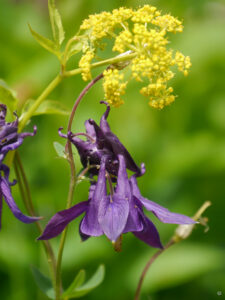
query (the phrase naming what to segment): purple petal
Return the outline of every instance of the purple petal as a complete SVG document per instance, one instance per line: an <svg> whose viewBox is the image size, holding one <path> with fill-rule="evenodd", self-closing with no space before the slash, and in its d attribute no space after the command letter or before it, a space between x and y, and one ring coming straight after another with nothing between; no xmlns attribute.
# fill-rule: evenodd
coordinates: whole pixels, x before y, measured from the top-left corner
<svg viewBox="0 0 225 300"><path fill-rule="evenodd" d="M179 224L191 224L196 223L194 220L184 215L170 212L168 209L161 206L143 197L142 196L138 188L136 179L133 175L130 179L131 187L132 185L133 194L143 205L146 209L154 213L157 218L164 223Z"/></svg>
<svg viewBox="0 0 225 300"><path fill-rule="evenodd" d="M22 137L18 137L17 141L8 145L2 147L1 152L5 154L6 153L11 150L15 150L17 148L23 143L23 139Z"/></svg>
<svg viewBox="0 0 225 300"><path fill-rule="evenodd" d="M81 202L68 209L61 211L60 211L53 216L48 223L44 231L40 237L39 236L38 240L45 240L50 239L57 236L58 235L63 231L68 224L80 215L85 211L87 210L88 205L88 201L84 201L86 202Z"/></svg>
<svg viewBox="0 0 225 300"><path fill-rule="evenodd" d="M130 186L127 173L126 170L126 166L124 157L122 155L118 155L119 164L118 175L116 190L116 194L127 199L131 197L131 193Z"/></svg>
<svg viewBox="0 0 225 300"><path fill-rule="evenodd" d="M29 136L33 136L36 135L37 130L37 126L34 126L33 128L33 132L29 133L31 132L27 132L19 134L20 137L24 139L25 138Z"/></svg>
<svg viewBox="0 0 225 300"><path fill-rule="evenodd" d="M116 156L120 154L124 156L126 163L126 167L131 170L137 173L138 176L141 175L141 171L139 167L136 164L127 150L120 141L116 135L112 133L108 123L107 121L107 117L108 117L110 111L110 107L108 105L106 111L103 115L100 122L100 127L103 133L108 144L112 147L113 151ZM104 102L103 102L103 103L107 104Z"/></svg>
<svg viewBox="0 0 225 300"><path fill-rule="evenodd" d="M41 219L41 217L30 217L23 214L22 213L17 206L12 196L9 184L6 179L2 177L1 179L0 186L2 194L7 204L12 212L16 218L25 223L31 223L37 221Z"/></svg>
<svg viewBox="0 0 225 300"><path fill-rule="evenodd" d="M128 215L129 211L129 204L127 200L116 195L112 195L114 196L108 196L104 197L100 203L99 211L98 220L104 233L111 241L115 242L120 235L122 234L127 222Z"/></svg>
<svg viewBox="0 0 225 300"><path fill-rule="evenodd" d="M161 243L159 234L156 228L152 222L143 214L143 223L144 227L142 231L137 232L133 232L134 235L141 240L147 244L153 247L162 249L163 247Z"/></svg>
<svg viewBox="0 0 225 300"><path fill-rule="evenodd" d="M7 106L4 104L0 104L0 119L1 121L5 121L5 119L7 112Z"/></svg>
<svg viewBox="0 0 225 300"><path fill-rule="evenodd" d="M108 116L110 111L110 107L107 102L103 101L99 102L102 104L105 104L107 107L105 112L102 116L100 122L100 127L103 131L104 133L111 132L110 126L109 125L107 121Z"/></svg>
<svg viewBox="0 0 225 300"><path fill-rule="evenodd" d="M138 206L135 200L137 200L133 196L129 202L129 213L126 225L123 231L123 233L131 232L136 231L142 231L143 229L143 223L141 214L140 214Z"/></svg>
<svg viewBox="0 0 225 300"><path fill-rule="evenodd" d="M92 137L92 138L96 139L96 135L94 126L88 121L90 120L85 121L85 123L86 133Z"/></svg>
<svg viewBox="0 0 225 300"><path fill-rule="evenodd" d="M96 185L94 191L92 186L90 187L89 198L92 194L93 195L92 199L90 199L89 205L85 216L81 222L80 226L80 230L81 234L89 236L99 236L103 234L103 232L100 226L98 219L98 214L100 203L102 200L107 194L106 184L105 171L105 164L106 158L103 158L101 162L97 184Z"/></svg>

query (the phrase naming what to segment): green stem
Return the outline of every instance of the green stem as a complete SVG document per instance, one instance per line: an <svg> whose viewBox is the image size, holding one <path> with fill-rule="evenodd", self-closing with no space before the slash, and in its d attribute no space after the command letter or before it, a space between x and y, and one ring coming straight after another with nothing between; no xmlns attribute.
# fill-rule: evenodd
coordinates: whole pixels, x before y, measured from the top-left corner
<svg viewBox="0 0 225 300"><path fill-rule="evenodd" d="M35 102L19 122L18 132L21 132L22 130L26 125L26 124L40 105L46 98L56 87L62 81L63 77L62 75L59 75L55 77L42 93L37 99Z"/></svg>
<svg viewBox="0 0 225 300"><path fill-rule="evenodd" d="M82 72L82 68L78 68L70 71L64 71L64 65L61 70L62 70L62 73L61 73L55 77L36 100L29 110L24 114L19 123L18 132L21 132L26 125L26 124L40 105L46 98L59 84L63 79L65 77L70 77L78 74ZM92 69L106 65L109 65L133 59L137 54L138 53L129 53L131 54L126 54L117 56L113 58L107 59L100 62L94 63L91 66Z"/></svg>
<svg viewBox="0 0 225 300"><path fill-rule="evenodd" d="M101 61L101 62L94 63L91 65L91 69L92 69L103 66L108 65L115 64L119 62L128 61L126 60L131 60L138 55L136 54L138 53L128 53L130 54L120 55L119 55L115 57ZM78 68L73 70L67 71L64 74L64 76L67 77L73 76L82 72L82 69L80 68Z"/></svg>
<svg viewBox="0 0 225 300"><path fill-rule="evenodd" d="M56 267L56 300L60 300L61 298L62 285L61 276L61 267L63 252L68 229L68 225L64 231L63 231L60 242L58 256ZM72 204L73 196L77 180L75 164L73 159L72 146L70 141L68 139L67 146L68 155L68 159L70 166L71 172L71 176L69 190L67 201L66 209L70 208ZM78 106L84 96L88 91L96 82L102 78L103 78L103 74L102 73L95 78L85 87L76 100L73 107L68 124L67 131L71 131L72 123Z"/></svg>
<svg viewBox="0 0 225 300"><path fill-rule="evenodd" d="M148 270L153 263L158 257L161 254L167 249L175 243L176 242L172 239L171 239L164 248L157 251L150 259L145 266L143 270L140 278L138 284L135 295L134 300L139 300L140 298L141 289L143 282Z"/></svg>
<svg viewBox="0 0 225 300"><path fill-rule="evenodd" d="M31 216L36 216L32 200L28 182L22 163L21 159L18 152L16 150L14 164L15 172L17 179L17 180L21 194L23 200L26 208L28 212ZM49 268L53 282L54 287L56 287L55 279L56 275L56 262L53 250L48 240L43 240L42 242L43 244L49 266ZM43 232L42 228L39 222L35 222L35 224L40 234Z"/></svg>

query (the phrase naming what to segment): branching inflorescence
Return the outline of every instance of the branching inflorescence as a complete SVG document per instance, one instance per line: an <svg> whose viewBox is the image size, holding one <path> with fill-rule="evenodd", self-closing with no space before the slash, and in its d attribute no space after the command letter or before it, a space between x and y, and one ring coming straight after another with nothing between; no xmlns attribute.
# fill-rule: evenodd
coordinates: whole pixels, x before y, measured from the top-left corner
<svg viewBox="0 0 225 300"><path fill-rule="evenodd" d="M134 53L134 58L124 64L125 67L127 64L130 71L130 79L133 78L144 85L139 92L149 98L149 103L152 107L161 109L174 101L173 88L168 85L168 81L172 79L175 74L171 68L176 65L179 71L187 75L191 64L189 56L184 56L181 52L168 48L169 42L168 33L179 33L183 31L183 27L182 22L170 15L162 15L154 6L146 5L136 10L121 7L110 12L103 12L99 14L90 15L89 18L84 20L80 28L88 38L83 49L84 53L80 60L79 65L82 69L82 76L85 81L91 79L91 63L98 49L104 49L104 42L106 38L113 39L114 43L112 51L119 52L121 56L127 53ZM124 81L124 70L118 71L123 68L123 64L113 66L104 71L104 81L103 85L105 97L110 105L117 107L124 103L121 97L125 92L125 89L129 80Z"/></svg>

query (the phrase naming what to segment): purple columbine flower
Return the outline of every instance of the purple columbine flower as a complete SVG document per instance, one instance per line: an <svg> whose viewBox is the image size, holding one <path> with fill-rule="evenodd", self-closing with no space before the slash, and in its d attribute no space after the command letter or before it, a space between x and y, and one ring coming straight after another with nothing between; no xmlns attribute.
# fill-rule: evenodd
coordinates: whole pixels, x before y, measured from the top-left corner
<svg viewBox="0 0 225 300"><path fill-rule="evenodd" d="M32 133L18 133L18 117L16 117L16 121L7 123L5 120L7 109L6 105L2 104L0 104L0 163L1 163L8 152L10 150L14 150L20 146L23 142L24 138L28 136L34 136L36 133L37 128L34 125L34 132Z"/></svg>
<svg viewBox="0 0 225 300"><path fill-rule="evenodd" d="M107 105L106 111L101 118L99 127L94 120L90 119L85 122L86 134L87 140L85 141L79 138L71 132L66 135L62 134L60 127L59 133L61 137L67 138L74 144L78 151L80 156L81 162L85 168L87 164L92 165L100 165L101 159L105 156L107 157L106 164L106 170L111 174L117 176L119 163L118 160L118 154L123 155L126 164L126 168L136 173L136 176L141 176L141 168L138 167L131 156L127 150L120 141L116 135L112 133L109 125L107 121L108 116L110 111L110 108L106 102L102 101L99 103L103 103ZM96 168L92 168L88 171L93 175L97 175L99 170Z"/></svg>
<svg viewBox="0 0 225 300"><path fill-rule="evenodd" d="M162 246L158 232L156 228L149 218L146 217L143 211L143 207L150 211L160 220L165 223L184 224L190 224L195 223L191 218L177 213L172 213L165 208L141 196L136 180L136 175L132 175L129 180L126 170L126 160L123 155L119 154L117 158L119 163L117 182L116 186L112 188L109 194L107 193L106 178L108 174L106 166L108 157L104 155L101 159L101 163L97 183L92 183L90 188L88 201L81 202L68 209L56 213L51 219L47 225L43 233L38 239L43 240L53 238L62 232L68 224L83 213L86 213L80 224L80 236L84 240L91 236L99 236L104 234L114 243L119 239L121 235L128 232L132 232L136 237L153 247L162 248Z"/></svg>
<svg viewBox="0 0 225 300"><path fill-rule="evenodd" d="M6 105L0 103L0 228L1 226L2 203L2 199L4 196L5 201L16 218L25 223L31 223L36 221L40 219L39 217L30 217L22 214L22 213L17 206L12 196L11 191L11 186L17 183L16 182L10 183L9 178L9 167L2 163L3 159L10 150L14 150L19 147L22 143L25 137L30 136L34 136L36 133L36 125L33 133L18 133L18 118L13 122L7 123L5 120L7 109Z"/></svg>

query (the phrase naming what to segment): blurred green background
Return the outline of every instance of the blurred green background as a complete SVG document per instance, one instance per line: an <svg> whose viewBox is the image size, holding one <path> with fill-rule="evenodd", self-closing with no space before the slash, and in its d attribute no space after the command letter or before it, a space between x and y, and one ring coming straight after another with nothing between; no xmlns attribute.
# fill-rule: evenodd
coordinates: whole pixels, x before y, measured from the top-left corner
<svg viewBox="0 0 225 300"><path fill-rule="evenodd" d="M129 84L127 93L124 97L125 104L118 109L112 109L109 121L113 130L127 147L137 163L145 162L147 171L145 176L139 179L139 185L143 195L175 212L193 215L205 200L210 200L213 204L205 214L209 220L209 231L205 234L202 226L197 227L190 238L168 250L155 262L144 283L142 299L162 300L167 299L216 299L225 297L225 239L224 235L225 153L225 2L204 0L155 0L149 1L135 0L113 1L91 0L58 0L57 4L62 16L67 39L76 33L82 20L92 13L108 10L121 6L136 7L146 3L155 5L165 13L170 13L184 20L184 33L175 36L172 47L190 56L193 64L189 76L185 78L180 74L173 79L174 90L178 97L175 103L161 111L154 110L148 106L147 100L139 94L138 85L134 82ZM28 29L27 23L31 24L34 29L45 36L51 37L46 0L0 0L0 77L16 90L22 103L26 98L36 98L57 73L59 66L57 59L39 46L32 37ZM130 234L124 236L122 253L116 253L105 237L92 238L81 244L78 232L78 220L70 225L68 238L63 259L63 279L66 287L81 268L85 268L89 277L101 262L106 265L106 276L103 284L84 298L88 299L127 300L132 299L140 273L148 259L155 251ZM55 212L65 208L69 179L69 168L65 161L57 158L53 145L54 141L65 142L57 135L57 128L67 125L67 116L52 116L33 117L32 124L38 125L38 133L36 137L27 139L19 150L31 185L33 201L39 214L47 217L42 221L44 225ZM31 275L30 266L35 265L48 275L46 260L41 244L35 241L37 234L35 226L22 224L14 218L8 208L4 204L2 226L0 237L0 298L6 300L47 299L45 295L37 288ZM97 103L104 98L100 81L89 93L79 108L74 124L74 131L84 131L83 123L88 118L99 120L105 108ZM49 97L61 101L70 108L79 93L85 84L79 75L64 81ZM168 241L176 226L161 223L151 216L159 231L164 244ZM75 201L87 200L88 184L82 183L76 188ZM17 185L13 189L14 197L20 208L25 211ZM71 59L71 67L76 67L78 58ZM59 238L55 238L52 242L57 250ZM95 70L94 75L101 71ZM80 166L79 158L76 163Z"/></svg>

